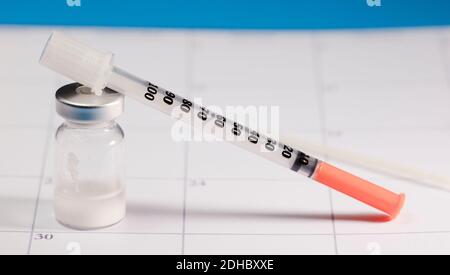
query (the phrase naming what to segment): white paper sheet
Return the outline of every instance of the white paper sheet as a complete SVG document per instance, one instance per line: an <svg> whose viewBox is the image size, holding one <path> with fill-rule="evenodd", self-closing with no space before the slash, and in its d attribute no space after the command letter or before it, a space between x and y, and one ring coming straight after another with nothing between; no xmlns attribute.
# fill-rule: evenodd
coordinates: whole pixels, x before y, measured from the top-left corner
<svg viewBox="0 0 450 275"><path fill-rule="evenodd" d="M54 112L53 95L57 88L70 82L39 66L37 61L51 28L1 27L0 32L0 201L0 254L309 254L387 254L450 253L450 193L343 164L350 171L407 195L407 203L401 215L393 222L380 222L381 214L353 200L227 144L191 142L177 143L171 140L172 119L128 99L126 112L120 121L127 135L128 216L120 225L98 231L73 231L58 224L53 218L52 207L53 136L61 120ZM376 158L385 159L450 176L450 30L445 28L377 31L299 32L238 32L81 29L62 30L95 46L116 52L117 65L183 95L200 98L208 105L275 105L281 107L281 133Z"/></svg>

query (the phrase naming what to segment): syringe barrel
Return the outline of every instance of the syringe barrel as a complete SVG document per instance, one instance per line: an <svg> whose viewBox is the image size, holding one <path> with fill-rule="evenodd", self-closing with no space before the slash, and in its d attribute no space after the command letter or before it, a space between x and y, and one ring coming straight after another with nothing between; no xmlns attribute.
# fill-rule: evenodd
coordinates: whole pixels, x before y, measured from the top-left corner
<svg viewBox="0 0 450 275"><path fill-rule="evenodd" d="M273 152L264 152L260 150L260 147L248 142L238 141L229 141L231 143L292 170L298 173L312 178L317 181L373 207L387 214L392 218L396 218L404 203L404 195L398 195L390 191L335 167L308 155L296 149L286 145L278 141L274 141ZM183 98L172 93L174 101L169 105L155 103L156 96L160 98L171 92L138 78L119 68L114 68L107 84L108 87L133 98L160 111L170 115L175 108L178 108ZM192 102L191 108L194 113L201 111L204 108ZM285 148L289 148L292 157L286 158L281 153ZM227 119L226 128L230 129L235 122ZM260 136L263 145L271 138ZM149 89L155 94L149 94L150 100L145 95ZM244 132L252 131L249 129L243 129ZM212 111L210 114L214 116L215 115Z"/></svg>
<svg viewBox="0 0 450 275"><path fill-rule="evenodd" d="M396 194L382 187L376 185L324 162L320 162L317 166L314 174L312 178L317 181L358 200L364 203L382 211L390 216L391 219L395 218L399 213L404 204L405 198L404 194Z"/></svg>

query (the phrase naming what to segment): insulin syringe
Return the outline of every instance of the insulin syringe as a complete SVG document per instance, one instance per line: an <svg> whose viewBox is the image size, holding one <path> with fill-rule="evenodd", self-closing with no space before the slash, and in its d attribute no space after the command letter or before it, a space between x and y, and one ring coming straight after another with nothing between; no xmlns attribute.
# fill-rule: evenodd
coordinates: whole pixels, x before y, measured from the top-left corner
<svg viewBox="0 0 450 275"><path fill-rule="evenodd" d="M215 127L216 132L226 132L241 138L231 142L236 145L274 162L293 171L301 174L356 199L385 213L391 218L395 218L402 208L405 198L404 194L397 194L353 175L271 138L267 137L236 122L228 119L170 91L162 88L148 81L140 79L113 65L113 54L94 49L65 36L59 33L54 33L50 38L42 54L40 62L47 67L99 92L106 87L129 97L137 100L148 106L159 110L172 116L175 112L181 115L176 117L182 119L188 117L195 118L189 122L194 123L196 119L202 123L209 123Z"/></svg>

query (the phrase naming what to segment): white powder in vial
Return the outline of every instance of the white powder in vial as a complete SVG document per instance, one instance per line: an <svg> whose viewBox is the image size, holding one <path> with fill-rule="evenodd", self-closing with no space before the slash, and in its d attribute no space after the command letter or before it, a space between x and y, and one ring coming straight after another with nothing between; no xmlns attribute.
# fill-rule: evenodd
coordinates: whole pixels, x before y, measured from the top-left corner
<svg viewBox="0 0 450 275"><path fill-rule="evenodd" d="M58 184L55 190L54 205L55 203L55 216L58 221L64 225L75 229L86 230L106 227L118 223L125 217L126 211L126 192L124 187L120 184L113 185L91 182L89 183L79 183L75 186L72 184Z"/></svg>

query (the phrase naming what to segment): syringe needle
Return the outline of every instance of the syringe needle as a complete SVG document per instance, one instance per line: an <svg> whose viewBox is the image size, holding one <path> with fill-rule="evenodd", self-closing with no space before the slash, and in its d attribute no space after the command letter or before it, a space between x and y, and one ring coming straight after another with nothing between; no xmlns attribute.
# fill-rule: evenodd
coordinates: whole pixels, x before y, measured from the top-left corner
<svg viewBox="0 0 450 275"><path fill-rule="evenodd" d="M251 130L238 123L228 119L205 108L187 99L177 95L150 82L142 80L123 70L113 66L111 53L96 50L58 33L54 33L50 38L44 50L40 62L51 69L98 91L106 87L135 99L150 107L157 109L171 116L176 110L182 114L181 118L188 117L199 120L203 123L213 122L218 132L230 133L240 138L230 142L236 145L289 169L304 175L375 208L387 214L392 218L396 217L404 204L405 196L394 193L384 188L362 179L322 161L307 155L301 151Z"/></svg>

